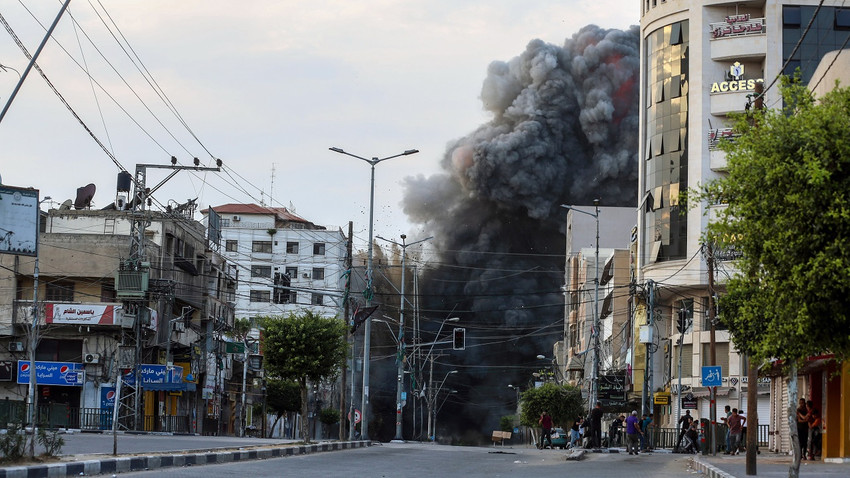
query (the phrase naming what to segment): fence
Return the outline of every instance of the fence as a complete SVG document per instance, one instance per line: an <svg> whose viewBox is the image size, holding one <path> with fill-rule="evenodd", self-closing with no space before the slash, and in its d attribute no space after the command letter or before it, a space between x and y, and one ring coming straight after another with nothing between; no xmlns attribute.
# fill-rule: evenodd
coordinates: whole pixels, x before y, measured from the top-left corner
<svg viewBox="0 0 850 478"><path fill-rule="evenodd" d="M672 449L676 448L680 430L679 428L669 428L651 427L649 437L652 448L661 449ZM768 447L769 434L769 425L759 425L758 430L757 447ZM725 450L726 427L722 425L715 426L716 434L716 445L719 450ZM620 446L624 446L625 442L625 435L622 431L619 442ZM746 443L745 434L742 438L744 446ZM710 439L706 438L707 442Z"/></svg>
<svg viewBox="0 0 850 478"><path fill-rule="evenodd" d="M72 407L65 404L39 404L37 411L36 422L48 428L66 428L86 430L112 430L113 409L87 408ZM189 417L185 415L169 416L158 416L146 415L144 419L144 431L154 431L184 433L189 432ZM4 428L9 423L22 423L26 421L26 404L22 401L5 400L0 400L0 428Z"/></svg>

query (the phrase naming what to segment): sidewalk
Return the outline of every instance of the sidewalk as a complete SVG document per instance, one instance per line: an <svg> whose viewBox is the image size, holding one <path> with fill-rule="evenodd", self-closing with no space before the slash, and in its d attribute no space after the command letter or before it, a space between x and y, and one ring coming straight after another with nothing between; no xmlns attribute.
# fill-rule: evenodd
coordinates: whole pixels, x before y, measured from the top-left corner
<svg viewBox="0 0 850 478"><path fill-rule="evenodd" d="M113 474L121 472L140 471L164 468L255 460L372 446L370 441L318 442L310 445L296 445L286 444L271 446L246 447L239 449L230 448L224 449L212 449L201 451L179 451L156 453L140 453L115 456L105 454L100 456L84 455L75 455L63 456L60 461L54 463L23 466L13 466L0 468L0 478L58 477L71 476L88 476L102 474Z"/></svg>
<svg viewBox="0 0 850 478"><path fill-rule="evenodd" d="M749 476L767 477L772 478L787 477L792 460L790 456L763 452L757 456L756 475L746 475L746 456L742 454L733 456L720 454L715 456L709 455L694 455L694 467L710 478L745 478ZM821 461L801 461L799 477L845 477L850 476L850 463L825 463Z"/></svg>

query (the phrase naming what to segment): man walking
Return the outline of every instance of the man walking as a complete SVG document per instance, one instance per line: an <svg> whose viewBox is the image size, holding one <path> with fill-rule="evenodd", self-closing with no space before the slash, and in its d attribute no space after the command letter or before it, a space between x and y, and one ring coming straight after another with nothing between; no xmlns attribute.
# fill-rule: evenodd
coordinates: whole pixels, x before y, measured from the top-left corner
<svg viewBox="0 0 850 478"><path fill-rule="evenodd" d="M625 419L625 415L621 415L613 420L609 429L609 446L617 446L621 445L620 435L620 431L623 425Z"/></svg>
<svg viewBox="0 0 850 478"><path fill-rule="evenodd" d="M630 416L626 420L626 427L627 449L630 455L639 455L639 438L641 433L639 421L637 415L637 411L632 411Z"/></svg>
<svg viewBox="0 0 850 478"><path fill-rule="evenodd" d="M680 426L681 430L676 443L675 451L680 451L680 448L682 439L690 428L691 423L693 422L693 418L690 414L690 410L686 410L684 415L680 418L678 422Z"/></svg>
<svg viewBox="0 0 850 478"><path fill-rule="evenodd" d="M546 449L546 441L548 441L548 446L552 449L552 441L551 437L553 424L552 419L548 412L544 410L539 420L539 424L541 425L542 429L540 444L539 449Z"/></svg>
<svg viewBox="0 0 850 478"><path fill-rule="evenodd" d="M729 428L728 419L731 415L731 408L729 404L724 407L725 416L720 419L726 427L725 440L725 454L731 454L731 448Z"/></svg>
<svg viewBox="0 0 850 478"><path fill-rule="evenodd" d="M601 447L601 424L603 412L601 402L597 401L593 410L592 409L590 414L591 428L591 448L597 449Z"/></svg>
<svg viewBox="0 0 850 478"><path fill-rule="evenodd" d="M737 455L739 451L743 429L743 426L746 422L746 418L738 413L738 409L734 407L728 421L730 429L730 442L731 444L730 455Z"/></svg>

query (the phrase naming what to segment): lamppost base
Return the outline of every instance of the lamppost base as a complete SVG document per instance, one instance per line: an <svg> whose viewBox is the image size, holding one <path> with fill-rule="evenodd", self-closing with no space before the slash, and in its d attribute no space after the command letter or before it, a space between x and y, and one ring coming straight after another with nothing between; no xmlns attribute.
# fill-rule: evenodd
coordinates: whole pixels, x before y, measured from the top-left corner
<svg viewBox="0 0 850 478"><path fill-rule="evenodd" d="M391 443L406 443L406 441L402 439L394 439L389 442Z"/></svg>

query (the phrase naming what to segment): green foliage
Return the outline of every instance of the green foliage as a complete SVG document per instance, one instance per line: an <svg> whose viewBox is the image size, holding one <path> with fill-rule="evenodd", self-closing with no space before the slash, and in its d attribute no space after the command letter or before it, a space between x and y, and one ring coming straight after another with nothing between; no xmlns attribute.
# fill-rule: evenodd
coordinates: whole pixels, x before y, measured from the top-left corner
<svg viewBox="0 0 850 478"><path fill-rule="evenodd" d="M521 411L520 424L537 428L539 417L545 409L551 415L555 425L567 426L576 418L585 414L580 389L569 385L559 385L552 383L545 383L541 387L529 389L521 393Z"/></svg>
<svg viewBox="0 0 850 478"><path fill-rule="evenodd" d="M2 453L3 461L9 462L13 462L22 458L24 454L24 449L27 443L26 436L23 432L21 425L18 423L12 423L7 428L7 433L0 436L0 453Z"/></svg>
<svg viewBox="0 0 850 478"><path fill-rule="evenodd" d="M340 410L333 408L325 408L321 410L319 418L320 422L327 426L332 425L339 422L340 418Z"/></svg>
<svg viewBox="0 0 850 478"><path fill-rule="evenodd" d="M42 427L37 430L37 441L44 447L46 455L53 457L58 456L61 452L61 450L65 443L64 438L60 435L58 430L49 431Z"/></svg>
<svg viewBox="0 0 850 478"><path fill-rule="evenodd" d="M516 415L507 415L500 418L500 431L512 431L516 422Z"/></svg>
<svg viewBox="0 0 850 478"><path fill-rule="evenodd" d="M850 150L850 90L843 88L832 91L816 102L805 87L786 79L782 86L784 105L781 109L756 111L752 118L738 117L734 126L740 136L733 142L723 142L722 147L727 152L728 174L703 187L697 196L713 204L729 204L725 209L715 208L716 218L708 227L706 239L722 249L733 249L742 256L736 263L739 273L727 283L728 294L720 299L721 319L728 325L736 347L759 360L775 358L799 360L828 351L844 359L850 350L850 319L847 308L850 285Z"/></svg>
<svg viewBox="0 0 850 478"><path fill-rule="evenodd" d="M347 356L348 345L345 339L346 327L342 320L324 318L311 311L304 311L298 314L292 313L285 317L272 317L263 319L265 366L272 376L285 380L295 380L304 385L307 380L316 381L334 377Z"/></svg>
<svg viewBox="0 0 850 478"><path fill-rule="evenodd" d="M298 412L301 408L301 403L300 388L298 383L293 381L287 381L276 379L269 379L267 382L266 404L268 409L280 416L287 412Z"/></svg>
<svg viewBox="0 0 850 478"><path fill-rule="evenodd" d="M284 317L268 317L260 320L264 331L264 348L265 368L271 377L298 382L301 398L301 413L304 417L308 416L307 403L307 392L308 382L319 382L323 379L335 377L346 358L348 350L346 339L346 325L342 320L325 318L309 310L298 313L291 313ZM303 441L309 442L307 420L302 420L301 433Z"/></svg>

